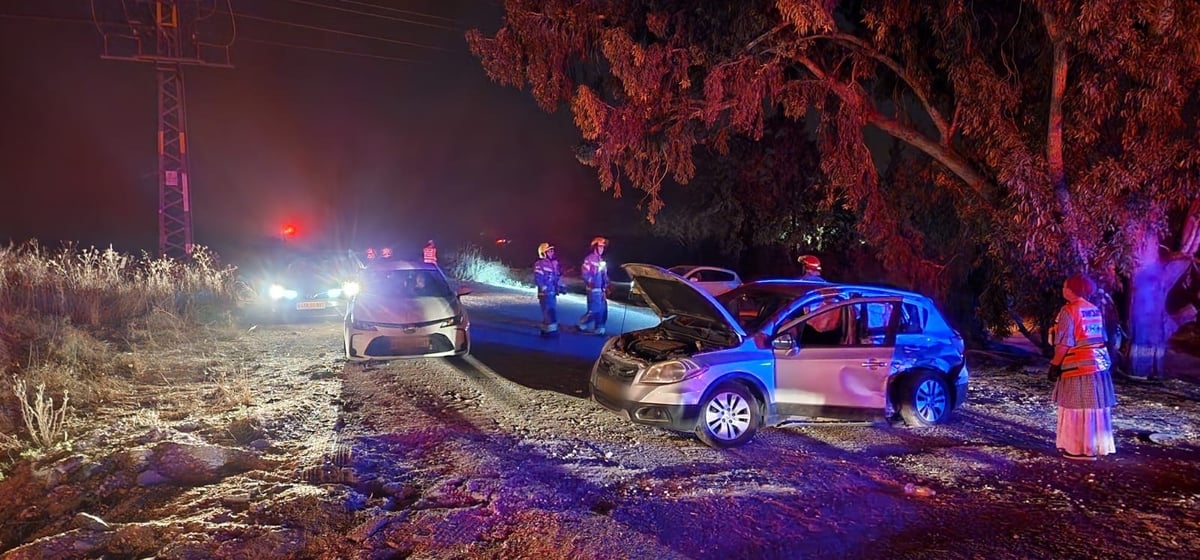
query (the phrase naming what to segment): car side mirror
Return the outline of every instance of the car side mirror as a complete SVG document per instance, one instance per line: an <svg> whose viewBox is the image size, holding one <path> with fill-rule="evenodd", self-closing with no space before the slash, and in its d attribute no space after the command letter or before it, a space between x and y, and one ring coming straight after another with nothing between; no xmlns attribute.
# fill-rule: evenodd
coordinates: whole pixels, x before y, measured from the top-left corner
<svg viewBox="0 0 1200 560"><path fill-rule="evenodd" d="M460 287L457 291L457 295L461 297L469 294L472 293L470 288L466 287Z"/></svg>
<svg viewBox="0 0 1200 560"><path fill-rule="evenodd" d="M772 347L776 350L792 350L795 346L796 343L794 337L789 333L784 333L772 340Z"/></svg>

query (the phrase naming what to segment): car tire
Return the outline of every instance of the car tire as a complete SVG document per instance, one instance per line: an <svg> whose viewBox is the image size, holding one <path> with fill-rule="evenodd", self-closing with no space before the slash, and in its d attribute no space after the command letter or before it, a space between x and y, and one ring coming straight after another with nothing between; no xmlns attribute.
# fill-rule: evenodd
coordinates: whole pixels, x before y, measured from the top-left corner
<svg viewBox="0 0 1200 560"><path fill-rule="evenodd" d="M696 436L704 443L715 448L728 448L740 446L750 441L761 424L761 415L757 399L744 385L737 383L724 383L712 390L702 399L695 429Z"/></svg>
<svg viewBox="0 0 1200 560"><path fill-rule="evenodd" d="M905 379L898 393L897 408L902 419L906 425L916 427L932 426L944 422L951 412L952 400L948 385L943 375L928 371L920 371L910 375Z"/></svg>

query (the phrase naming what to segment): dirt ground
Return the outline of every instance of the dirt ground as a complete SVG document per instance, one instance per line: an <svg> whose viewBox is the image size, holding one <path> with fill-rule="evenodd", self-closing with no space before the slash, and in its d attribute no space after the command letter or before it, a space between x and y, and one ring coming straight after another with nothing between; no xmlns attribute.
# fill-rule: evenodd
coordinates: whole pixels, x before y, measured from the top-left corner
<svg viewBox="0 0 1200 560"><path fill-rule="evenodd" d="M969 401L946 425L922 430L875 425L807 425L763 430L749 446L727 451L710 450L691 437L627 423L585 398L590 359L530 340L513 345L516 329L481 293L469 299L479 337L468 359L401 361L364 367L343 362L338 321L195 333L157 363L174 364L129 380L123 396L69 420L70 445L42 455L26 455L4 462L0 487L0 559L49 558L756 558L1186 558L1200 553L1200 384L1179 379L1153 383L1118 380L1117 454L1094 463L1067 462L1053 453L1053 409L1042 360L1021 355L974 352L968 362L973 376Z"/></svg>

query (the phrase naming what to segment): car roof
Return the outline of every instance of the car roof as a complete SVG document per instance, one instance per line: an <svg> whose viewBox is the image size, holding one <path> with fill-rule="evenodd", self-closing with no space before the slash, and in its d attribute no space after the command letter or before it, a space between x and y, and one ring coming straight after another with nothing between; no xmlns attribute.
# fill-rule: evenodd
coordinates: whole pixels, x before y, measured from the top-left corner
<svg viewBox="0 0 1200 560"><path fill-rule="evenodd" d="M721 267L708 265L690 265L682 264L680 265L675 265L667 268L668 271L683 270L691 271L704 270L713 270L731 273L737 276L737 273L733 270Z"/></svg>
<svg viewBox="0 0 1200 560"><path fill-rule="evenodd" d="M858 292L865 296L894 296L926 300L928 297L918 293L897 288L846 283L792 279L767 279L744 284L741 289L765 289L798 297L811 292L834 295L850 291Z"/></svg>
<svg viewBox="0 0 1200 560"><path fill-rule="evenodd" d="M372 261L367 264L366 270L430 270L441 271L436 264L419 261L395 260L385 260L383 261Z"/></svg>

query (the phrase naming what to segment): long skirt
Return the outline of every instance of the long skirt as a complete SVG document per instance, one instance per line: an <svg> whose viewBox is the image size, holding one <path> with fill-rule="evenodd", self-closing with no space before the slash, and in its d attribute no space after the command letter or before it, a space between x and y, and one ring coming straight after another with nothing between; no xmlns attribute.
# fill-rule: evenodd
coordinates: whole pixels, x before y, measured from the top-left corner
<svg viewBox="0 0 1200 560"><path fill-rule="evenodd" d="M1088 375L1061 378L1056 382L1051 398L1058 405L1057 414L1056 447L1068 453L1076 455L1101 456L1116 453L1112 421L1112 408L1116 402L1110 371L1106 370Z"/></svg>

